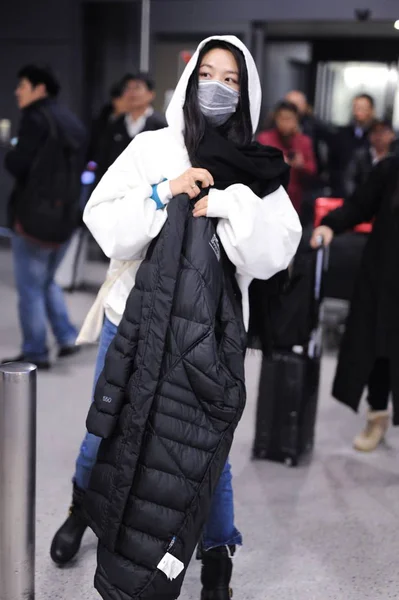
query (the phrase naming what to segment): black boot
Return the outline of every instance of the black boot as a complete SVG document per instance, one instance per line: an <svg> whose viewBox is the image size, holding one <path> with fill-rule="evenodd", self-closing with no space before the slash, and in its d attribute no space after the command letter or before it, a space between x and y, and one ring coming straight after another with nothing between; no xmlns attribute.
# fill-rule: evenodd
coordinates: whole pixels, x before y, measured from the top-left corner
<svg viewBox="0 0 399 600"><path fill-rule="evenodd" d="M203 588L201 595L201 600L230 600L233 594L230 584L233 567L232 557L235 551L234 545L228 548L224 546L218 547L208 551L203 551L202 556L202 569L201 580Z"/></svg>
<svg viewBox="0 0 399 600"><path fill-rule="evenodd" d="M64 523L55 535L51 547L50 554L52 559L56 564L61 566L66 564L73 559L78 552L80 548L83 536L87 526L82 513L82 505L85 492L79 488L74 484L72 503L68 517Z"/></svg>

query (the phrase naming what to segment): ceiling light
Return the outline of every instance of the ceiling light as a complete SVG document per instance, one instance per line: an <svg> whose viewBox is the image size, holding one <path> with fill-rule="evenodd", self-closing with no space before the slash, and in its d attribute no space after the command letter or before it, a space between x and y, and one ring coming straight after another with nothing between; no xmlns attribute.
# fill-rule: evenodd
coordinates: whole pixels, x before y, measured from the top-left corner
<svg viewBox="0 0 399 600"><path fill-rule="evenodd" d="M397 20L396 22L395 20L394 27L395 29L399 30L399 20Z"/></svg>

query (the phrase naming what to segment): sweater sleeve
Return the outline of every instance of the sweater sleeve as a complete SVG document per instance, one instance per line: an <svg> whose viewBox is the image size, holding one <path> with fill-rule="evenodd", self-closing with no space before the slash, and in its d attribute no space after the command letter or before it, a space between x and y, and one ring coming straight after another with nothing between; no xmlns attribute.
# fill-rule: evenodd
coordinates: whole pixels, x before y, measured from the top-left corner
<svg viewBox="0 0 399 600"><path fill-rule="evenodd" d="M167 218L166 209L158 210L155 202L151 199L152 191L151 185L160 181L150 181L144 167L143 155L145 150L142 137L149 134L142 134L136 137L105 174L94 191L84 211L83 220L106 255L110 258L121 260L134 260L142 258L143 254L150 243L160 232Z"/></svg>
<svg viewBox="0 0 399 600"><path fill-rule="evenodd" d="M381 199L384 194L384 187L386 180L386 168L389 162L386 159L373 168L366 182L358 187L353 194L344 202L343 206L331 212L323 219L321 224L330 227L336 235L352 228L361 223L368 222L372 220L378 210Z"/></svg>
<svg viewBox="0 0 399 600"><path fill-rule="evenodd" d="M239 274L259 279L268 279L278 272L286 269L295 254L301 238L302 230L298 216L286 192L282 186L262 199L257 196L246 186L242 184L235 184L223 191L212 189L209 194L208 205L208 216L219 218L217 231L224 248L230 259L236 267Z"/></svg>

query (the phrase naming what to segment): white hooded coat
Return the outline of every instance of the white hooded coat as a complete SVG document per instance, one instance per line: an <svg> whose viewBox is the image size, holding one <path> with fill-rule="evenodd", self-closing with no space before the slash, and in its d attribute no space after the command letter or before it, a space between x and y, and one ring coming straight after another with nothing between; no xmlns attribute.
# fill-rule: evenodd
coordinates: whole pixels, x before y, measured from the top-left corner
<svg viewBox="0 0 399 600"><path fill-rule="evenodd" d="M168 217L167 204L170 199L169 181L178 177L191 166L184 142L184 121L183 108L189 79L196 66L200 50L210 40L221 40L232 43L243 52L248 70L250 109L254 134L258 125L261 103L261 88L258 74L253 58L243 43L235 36L212 36L201 43L183 73L166 113L168 127L161 130L139 134L109 169L94 191L84 211L84 221L106 255L112 259L106 283L99 295L97 306L101 311L96 320L91 313L82 341L94 341L99 331L93 331L94 322L101 323L103 308L110 322L118 325L122 317L128 295L133 287L138 267L150 243L159 233ZM244 322L248 326L249 316L248 288L253 278L267 279L287 267L296 252L301 236L301 228L298 216L283 187L264 198L259 198L244 184L235 184L224 190L211 189L209 195L208 216L219 218L217 232L227 254L236 267L237 279L242 293ZM158 185L158 195L166 206L159 210L152 197L152 185Z"/></svg>

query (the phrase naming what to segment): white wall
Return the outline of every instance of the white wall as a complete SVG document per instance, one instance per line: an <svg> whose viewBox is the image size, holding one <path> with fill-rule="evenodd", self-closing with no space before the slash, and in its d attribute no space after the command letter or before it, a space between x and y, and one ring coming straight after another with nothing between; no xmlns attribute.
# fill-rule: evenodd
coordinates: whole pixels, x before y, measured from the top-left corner
<svg viewBox="0 0 399 600"><path fill-rule="evenodd" d="M169 90L174 89L178 81L179 61L179 55L181 51L195 49L201 40L201 36L196 40L189 39L185 41L181 40L178 42L160 41L156 41L154 45L153 61L154 67L153 73L156 84L156 99L155 106L159 111L163 112L165 105L165 93Z"/></svg>
<svg viewBox="0 0 399 600"><path fill-rule="evenodd" d="M290 64L290 60L294 60L306 63L311 63L311 44L304 42L267 42L265 50L264 70L263 77L264 84L263 95L263 105L266 110L271 109L278 101L282 99L287 92L293 88L293 72Z"/></svg>

